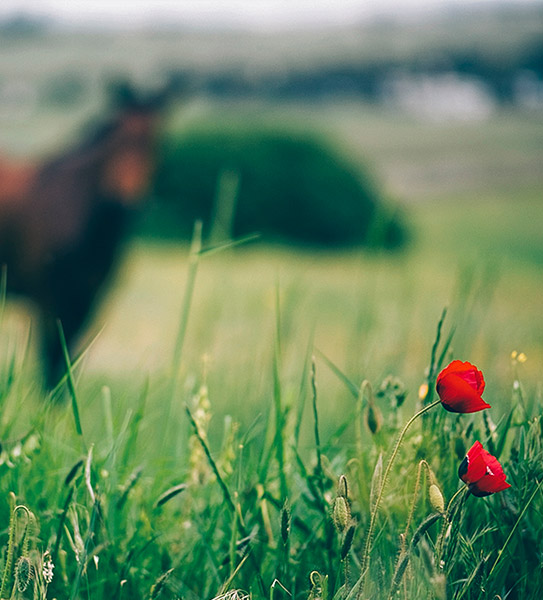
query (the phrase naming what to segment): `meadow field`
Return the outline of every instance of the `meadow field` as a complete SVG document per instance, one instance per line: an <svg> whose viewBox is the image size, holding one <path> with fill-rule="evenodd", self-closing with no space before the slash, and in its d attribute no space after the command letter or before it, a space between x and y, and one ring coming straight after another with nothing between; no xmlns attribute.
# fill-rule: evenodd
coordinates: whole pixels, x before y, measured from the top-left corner
<svg viewBox="0 0 543 600"><path fill-rule="evenodd" d="M264 238L207 253L196 235L191 246L132 238L113 285L92 322L81 360L73 368L67 385L49 395L41 389L31 313L11 299L2 299L0 363L0 489L2 598L239 598L384 599L539 598L543 590L543 523L541 397L543 355L542 284L543 252L542 154L543 126L535 114L501 111L485 122L424 122L365 105L220 107L198 102L174 114L169 127L181 128L192 119L246 117L251 113L323 131L354 160L368 163L391 199L405 211L411 237L405 250L394 253L356 249L329 251L271 245ZM484 398L493 408L470 414L454 414L432 404L437 374L454 358L477 365L486 380ZM477 440L502 463L510 488L482 498L468 493L457 473L463 457ZM403 427L420 408L426 411L407 430Z"/></svg>

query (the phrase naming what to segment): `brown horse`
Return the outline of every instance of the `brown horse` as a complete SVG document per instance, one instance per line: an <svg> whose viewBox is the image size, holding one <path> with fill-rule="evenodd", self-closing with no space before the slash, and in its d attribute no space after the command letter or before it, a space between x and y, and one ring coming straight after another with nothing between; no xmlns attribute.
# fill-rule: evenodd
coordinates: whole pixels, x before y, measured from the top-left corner
<svg viewBox="0 0 543 600"><path fill-rule="evenodd" d="M162 93L143 98L125 84L117 89L117 106L112 117L99 127L95 127L90 136L74 147L40 165L26 164L13 165L0 159L0 266L7 265L7 291L25 296L35 303L39 312L40 333L46 383L51 388L63 372L63 355L58 326L60 319L68 348L72 347L114 265L129 218L144 195L151 178L158 121L166 94Z"/></svg>

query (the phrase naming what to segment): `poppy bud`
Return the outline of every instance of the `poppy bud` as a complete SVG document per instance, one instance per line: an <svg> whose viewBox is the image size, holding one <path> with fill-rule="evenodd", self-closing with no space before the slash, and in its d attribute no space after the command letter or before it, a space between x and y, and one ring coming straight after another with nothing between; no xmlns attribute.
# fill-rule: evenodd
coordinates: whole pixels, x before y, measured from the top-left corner
<svg viewBox="0 0 543 600"><path fill-rule="evenodd" d="M347 527L350 521L351 515L350 507L348 501L345 497L341 496L337 496L334 501L333 510L333 521L335 526L338 533L342 533Z"/></svg>
<svg viewBox="0 0 543 600"><path fill-rule="evenodd" d="M28 587L33 574L33 567L28 557L22 556L18 559L15 568L15 579L17 587L20 593L24 593Z"/></svg>
<svg viewBox="0 0 543 600"><path fill-rule="evenodd" d="M438 513L443 514L445 510L444 499L442 494L438 486L434 483L432 483L429 488L429 497L432 508Z"/></svg>
<svg viewBox="0 0 543 600"><path fill-rule="evenodd" d="M361 395L367 394L367 405L364 416L365 416L365 421L368 428L372 434L376 434L380 430L382 422L382 416L380 410L375 404L372 386L368 380L364 380L361 386Z"/></svg>
<svg viewBox="0 0 543 600"><path fill-rule="evenodd" d="M380 430L382 423L382 415L380 409L372 402L368 404L366 412L366 423L371 433L375 435Z"/></svg>

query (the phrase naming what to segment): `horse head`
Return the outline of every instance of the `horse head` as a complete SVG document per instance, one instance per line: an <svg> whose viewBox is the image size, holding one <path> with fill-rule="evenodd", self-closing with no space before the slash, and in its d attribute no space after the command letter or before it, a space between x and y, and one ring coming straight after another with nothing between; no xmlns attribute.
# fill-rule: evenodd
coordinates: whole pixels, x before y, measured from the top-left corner
<svg viewBox="0 0 543 600"><path fill-rule="evenodd" d="M170 97L170 86L164 86L159 91L143 93L135 89L126 82L120 82L110 88L110 94L115 113L104 148L104 158L101 184L103 192L110 197L115 197L119 203L128 207L133 206L139 202L146 192L153 170L156 138L164 108Z"/></svg>

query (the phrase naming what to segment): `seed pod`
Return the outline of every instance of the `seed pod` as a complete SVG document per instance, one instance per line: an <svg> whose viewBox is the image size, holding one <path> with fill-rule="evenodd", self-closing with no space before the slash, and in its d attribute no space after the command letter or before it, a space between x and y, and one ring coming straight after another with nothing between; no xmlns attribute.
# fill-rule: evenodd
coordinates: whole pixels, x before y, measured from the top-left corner
<svg viewBox="0 0 543 600"><path fill-rule="evenodd" d="M15 579L17 587L20 593L25 592L29 584L32 577L33 572L33 568L29 558L25 556L21 556L18 560L15 567Z"/></svg>
<svg viewBox="0 0 543 600"><path fill-rule="evenodd" d="M348 525L350 520L351 514L350 507L348 501L345 497L341 496L337 496L334 501L333 509L333 513L332 515L334 524L338 533L344 532Z"/></svg>
<svg viewBox="0 0 543 600"><path fill-rule="evenodd" d="M54 565L50 556L49 551L46 551L42 558L42 574L45 581L48 585L52 582L54 574Z"/></svg>
<svg viewBox="0 0 543 600"><path fill-rule="evenodd" d="M429 487L429 497L432 508L438 513L443 514L445 510L444 499L442 494L437 484L433 483Z"/></svg>

